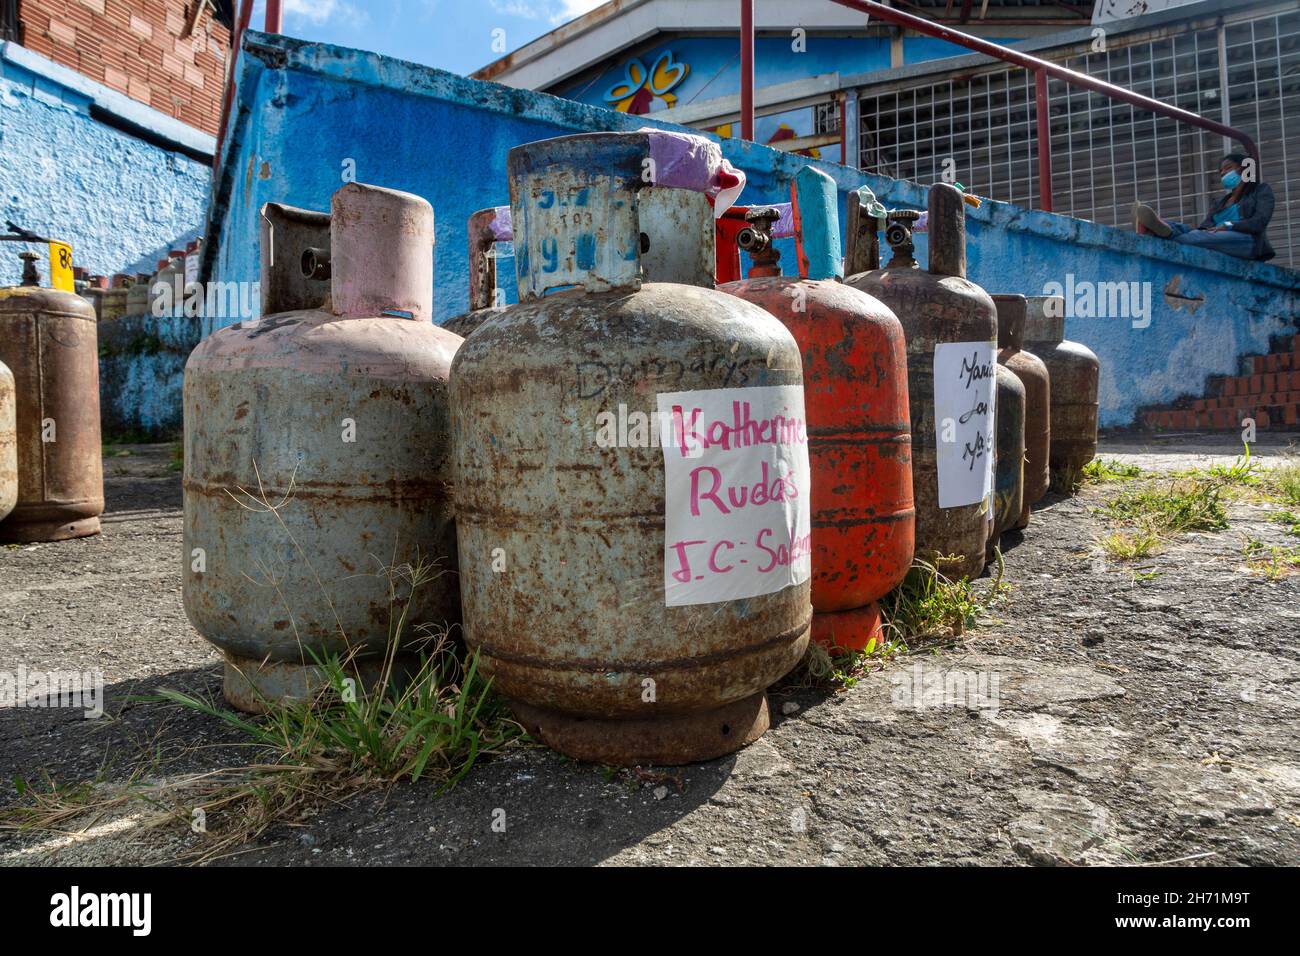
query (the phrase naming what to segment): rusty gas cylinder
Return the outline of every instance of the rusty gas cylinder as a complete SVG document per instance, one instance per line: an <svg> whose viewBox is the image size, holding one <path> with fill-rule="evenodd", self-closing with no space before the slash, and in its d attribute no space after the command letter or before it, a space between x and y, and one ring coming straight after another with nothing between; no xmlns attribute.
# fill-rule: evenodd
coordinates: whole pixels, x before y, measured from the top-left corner
<svg viewBox="0 0 1300 956"><path fill-rule="evenodd" d="M1096 355L1084 345L1064 339L1064 298L1057 296L1030 296L1026 298L1027 312L1025 336L1027 347L1044 362L1050 376L1050 465L1053 481L1065 490L1074 488L1080 471L1096 456L1099 415L1099 361Z"/></svg>
<svg viewBox="0 0 1300 956"><path fill-rule="evenodd" d="M860 650L882 635L878 600L902 581L912 563L914 538L906 346L900 322L885 304L842 283L836 184L827 174L806 166L793 178L791 207L799 277L782 277L771 228L784 214L773 207L751 207L747 213L748 228L735 233L738 245L749 253L753 264L748 279L720 285L720 289L764 307L789 328L802 352L813 489L813 639L829 649Z"/></svg>
<svg viewBox="0 0 1300 956"><path fill-rule="evenodd" d="M1050 442L1050 377L1046 366L1040 358L1024 348L1024 338L1027 305L1024 295L993 295L998 312L999 362L1016 374L1025 390L1025 458L1022 514L1014 527L1022 529L1028 526L1032 507L1046 495L1050 482L1049 462Z"/></svg>
<svg viewBox="0 0 1300 956"><path fill-rule="evenodd" d="M941 182L929 189L929 271L920 270L913 256L912 227L920 214L906 210L891 212L885 236L895 254L887 267L850 276L848 283L890 306L901 322L907 342L909 403L911 419L913 488L916 511L915 554L949 576L976 576L984 568L993 485L994 419L997 318L994 303L983 289L966 279L965 205L960 190ZM859 253L877 227L872 216L858 216L862 228L852 235L849 261L861 261Z"/></svg>
<svg viewBox="0 0 1300 956"><path fill-rule="evenodd" d="M991 529L987 546L987 555L991 558L1003 534L1016 526L1020 520L1024 507L1025 421L1026 395L1025 388L1014 372L999 363L996 368L994 489Z"/></svg>
<svg viewBox="0 0 1300 956"><path fill-rule="evenodd" d="M447 321L442 327L466 338L495 310L504 306L497 284L496 243L512 239L510 206L498 206L479 210L470 216L467 224L469 280L469 305L467 311Z"/></svg>
<svg viewBox="0 0 1300 956"><path fill-rule="evenodd" d="M104 505L99 408L97 333L93 305L77 294L39 287L34 254L25 252L24 285L0 289L0 361L12 371L15 386L18 489L16 505L0 525L0 542L54 541L97 534Z"/></svg>
<svg viewBox="0 0 1300 956"><path fill-rule="evenodd" d="M126 314L131 282L130 276L122 274L114 274L110 288L105 292L98 310L98 320L102 323L115 321Z"/></svg>
<svg viewBox="0 0 1300 956"><path fill-rule="evenodd" d="M0 361L0 522L15 508L18 498L16 391L14 375L4 363Z"/></svg>
<svg viewBox="0 0 1300 956"><path fill-rule="evenodd" d="M456 467L456 508L465 639L532 736L575 758L613 764L682 763L720 756L756 739L769 725L765 689L797 664L807 644L811 614L807 451L801 357L789 331L767 312L734 296L669 280L675 262L683 278L713 273L712 223L689 223L704 190L715 190L726 168L717 145L697 136L646 131L576 135L515 147L508 157L519 303L492 314L465 341L453 363L451 385ZM642 256L652 256L673 222L685 224L674 253L656 258L656 282L645 281ZM671 178L646 183L647 168Z"/></svg>
<svg viewBox="0 0 1300 956"><path fill-rule="evenodd" d="M397 639L392 672L404 671L420 627L447 629L459 620L454 534L450 508L450 443L446 377L460 338L432 324L433 212L427 201L406 193L351 182L333 195L328 248L319 245L323 214L269 204L262 212L287 228L263 231L263 257L269 258L268 234L274 231L276 256L263 264L262 316L216 331L195 348L186 366L184 388L184 516L183 597L188 617L202 635L226 653L224 695L235 707L257 712L274 701L310 696L324 680L316 661L335 653L369 682ZM276 269L299 269L298 279L276 281ZM290 249L284 244L294 236L309 247ZM394 633L404 617L406 632Z"/></svg>

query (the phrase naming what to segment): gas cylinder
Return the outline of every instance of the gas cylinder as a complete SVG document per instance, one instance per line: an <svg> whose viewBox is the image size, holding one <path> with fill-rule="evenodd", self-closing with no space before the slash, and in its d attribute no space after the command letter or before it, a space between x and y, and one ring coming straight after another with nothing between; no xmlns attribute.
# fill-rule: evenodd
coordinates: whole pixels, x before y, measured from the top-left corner
<svg viewBox="0 0 1300 956"><path fill-rule="evenodd" d="M772 207L753 207L745 214L750 226L736 234L736 243L750 255L753 264L748 279L719 285L720 289L764 307L790 330L802 353L813 489L812 539L813 549L813 639L827 648L860 650L882 635L878 600L902 581L912 563L914 539L906 346L900 322L883 303L842 283L836 184L827 174L806 166L794 177L791 206L799 276L783 278L771 232L782 212Z"/></svg>
<svg viewBox="0 0 1300 956"><path fill-rule="evenodd" d="M170 292L169 274L171 270L169 257L157 261L156 270L149 279L147 313L156 316L162 316L168 311L167 304L169 300Z"/></svg>
<svg viewBox="0 0 1300 956"><path fill-rule="evenodd" d="M15 380L18 482L17 503L0 525L0 542L52 541L98 534L100 527L99 517L104 507L99 406L97 333L93 306L79 295L40 287L33 253L22 253L25 265L21 287L0 288L0 362L8 366Z"/></svg>
<svg viewBox="0 0 1300 956"><path fill-rule="evenodd" d="M994 487L992 526L986 552L991 559L995 547L999 544L1002 534L1011 529L1020 521L1024 507L1025 425L1026 391L1016 374L1001 364L997 364L996 369Z"/></svg>
<svg viewBox="0 0 1300 956"><path fill-rule="evenodd" d="M515 147L508 159L519 303L492 314L465 341L451 367L457 523L465 639L532 736L577 759L616 764L685 763L726 754L759 737L769 725L765 689L797 664L807 645L811 615L807 445L801 355L788 330L764 309L716 290L670 281L674 262L684 279L713 274L713 223L689 220L704 192L718 190L727 170L716 143L689 134L643 131L575 135ZM647 281L642 264L658 244L675 241L686 248L656 259L655 281Z"/></svg>
<svg viewBox="0 0 1300 956"><path fill-rule="evenodd" d="M143 273L138 273L128 288L126 300L125 315L130 316L147 314L149 310L151 275Z"/></svg>
<svg viewBox="0 0 1300 956"><path fill-rule="evenodd" d="M450 509L450 454L447 375L460 338L432 324L433 210L418 196L353 182L334 193L330 221L330 307L284 311L274 293L288 289L289 303L320 296L310 285L269 281L262 289L262 316L215 331L195 348L186 364L184 386L184 514L183 599L189 619L204 637L226 653L224 696L235 707L258 713L274 701L307 697L321 687L318 659L336 653L369 682L396 639L393 674L404 671L418 627L453 627L458 617L454 531ZM276 237L277 257L263 268L318 272L320 248L289 250L280 241L289 231ZM395 633L403 613L408 630Z"/></svg>
<svg viewBox="0 0 1300 956"><path fill-rule="evenodd" d="M998 312L999 363L1012 371L1019 379L1025 391L1025 458L1022 514L1013 527L1022 529L1028 526L1032 506L1040 501L1049 490L1050 412L1050 377L1046 366L1041 359L1023 347L1026 318L1026 301L1024 295L993 295Z"/></svg>
<svg viewBox="0 0 1300 956"><path fill-rule="evenodd" d="M891 211L885 237L895 253L888 266L849 277L848 284L884 302L898 316L906 337L912 445L912 471L916 513L916 554L948 576L977 576L984 567L993 489L994 419L997 318L995 306L985 290L966 279L965 206L961 191L943 182L931 187L929 197L929 271L920 270L913 256L912 227L920 213L905 210ZM878 220L866 215L857 217L863 227L853 236L849 259L855 261Z"/></svg>
<svg viewBox="0 0 1300 956"><path fill-rule="evenodd" d="M1064 340L1064 298L1057 296L1028 296L1026 300L1027 313L1025 335L1027 347L1044 362L1050 377L1050 419L1051 441L1049 458L1053 482L1067 491L1072 490L1082 469L1096 456L1099 415L1099 360L1092 351L1080 343Z"/></svg>
<svg viewBox="0 0 1300 956"><path fill-rule="evenodd" d="M14 375L6 365L0 362L0 522L15 508L18 498L16 391Z"/></svg>
<svg viewBox="0 0 1300 956"><path fill-rule="evenodd" d="M475 330L501 303L498 298L495 246L498 241L509 241L512 237L510 206L498 206L479 210L470 216L467 225L468 240L469 288L469 306L467 312L453 318L443 324L443 328L465 337Z"/></svg>
<svg viewBox="0 0 1300 956"><path fill-rule="evenodd" d="M102 320L102 312L104 299L110 289L107 277L98 275L88 275L83 281L74 280L77 293L90 302L95 313L97 322Z"/></svg>
<svg viewBox="0 0 1300 956"><path fill-rule="evenodd" d="M98 321L103 322L110 322L121 318L126 312L131 283L130 277L123 274L115 274L112 278L111 287L104 293L98 313Z"/></svg>

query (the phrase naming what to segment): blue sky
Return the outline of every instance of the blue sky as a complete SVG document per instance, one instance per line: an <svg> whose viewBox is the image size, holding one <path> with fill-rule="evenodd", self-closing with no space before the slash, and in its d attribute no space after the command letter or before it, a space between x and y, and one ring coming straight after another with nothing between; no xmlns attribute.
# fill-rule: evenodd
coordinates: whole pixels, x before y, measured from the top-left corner
<svg viewBox="0 0 1300 956"><path fill-rule="evenodd" d="M502 55L493 50L494 29L505 31L501 38L507 52L600 5L604 0L283 0L285 34L379 53L464 74L483 66ZM265 1L256 0L251 25L258 30L263 27Z"/></svg>

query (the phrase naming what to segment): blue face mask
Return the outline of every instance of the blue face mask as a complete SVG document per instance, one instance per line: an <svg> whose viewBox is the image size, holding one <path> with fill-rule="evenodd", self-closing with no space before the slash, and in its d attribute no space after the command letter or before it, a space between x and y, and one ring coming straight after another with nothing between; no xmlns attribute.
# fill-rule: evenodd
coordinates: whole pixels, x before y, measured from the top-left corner
<svg viewBox="0 0 1300 956"><path fill-rule="evenodd" d="M1238 171L1234 170L1223 175L1221 181L1226 190L1231 191L1236 189L1242 182L1241 174Z"/></svg>

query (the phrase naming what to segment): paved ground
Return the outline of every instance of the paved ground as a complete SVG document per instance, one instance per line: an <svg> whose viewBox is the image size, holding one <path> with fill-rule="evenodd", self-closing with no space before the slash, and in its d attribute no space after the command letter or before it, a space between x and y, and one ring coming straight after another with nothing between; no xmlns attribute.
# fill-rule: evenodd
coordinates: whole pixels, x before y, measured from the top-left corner
<svg viewBox="0 0 1300 956"><path fill-rule="evenodd" d="M232 863L505 863L1094 864L1177 861L1229 864L1300 863L1300 574L1272 581L1242 566L1245 535L1280 544L1287 539L1262 506L1235 505L1229 531L1185 536L1163 554L1134 566L1109 563L1094 544L1107 527L1092 509L1116 487L1103 485L1070 500L1048 499L1020 540L1004 539L1010 595L991 619L952 648L913 655L839 693L789 688L774 693L775 727L742 753L643 783L524 746L481 766L447 796L421 785L362 795L295 826L274 829ZM0 550L0 667L103 669L108 682L108 718L87 721L69 709L0 708L0 806L16 804L11 778L40 779L43 770L59 783L122 779L146 750L157 757L152 773L166 775L237 763L243 753L221 723L169 705L129 703L126 698L162 686L216 694L221 680L216 653L189 627L179 601L180 488L163 446L139 446L106 461L108 509L102 537ZM180 826L143 830L136 813L78 823L75 835L0 832L0 864L168 861L197 839ZM1109 440L1102 454L1164 470L1231 460L1237 451L1225 442L1177 437ZM970 679L969 707L937 705L921 691L936 674ZM1276 446L1254 449L1265 462L1282 451Z"/></svg>

